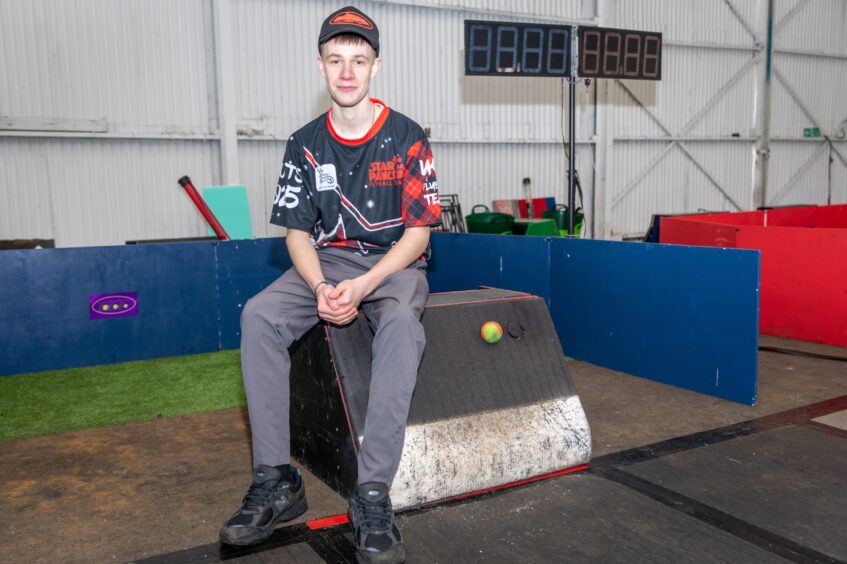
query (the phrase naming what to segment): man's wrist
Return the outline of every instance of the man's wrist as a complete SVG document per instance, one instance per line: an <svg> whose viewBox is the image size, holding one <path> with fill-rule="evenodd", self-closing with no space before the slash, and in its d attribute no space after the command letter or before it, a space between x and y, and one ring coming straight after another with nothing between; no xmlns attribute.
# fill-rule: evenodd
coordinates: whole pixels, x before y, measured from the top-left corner
<svg viewBox="0 0 847 564"><path fill-rule="evenodd" d="M330 283L326 280L320 280L313 288L313 292L316 296L317 295L320 288L324 285L330 285Z"/></svg>
<svg viewBox="0 0 847 564"><path fill-rule="evenodd" d="M372 270L360 276L364 286L365 296L366 296L375 291L381 282L382 278L380 276L378 272L376 273Z"/></svg>

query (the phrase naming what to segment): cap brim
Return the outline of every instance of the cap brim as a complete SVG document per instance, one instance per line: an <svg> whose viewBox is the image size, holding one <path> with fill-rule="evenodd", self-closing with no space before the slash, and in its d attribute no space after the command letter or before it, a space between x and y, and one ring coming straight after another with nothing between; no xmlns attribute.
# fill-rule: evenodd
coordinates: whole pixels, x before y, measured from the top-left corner
<svg viewBox="0 0 847 564"><path fill-rule="evenodd" d="M320 37L319 38L319 46L337 36L345 34L352 34L361 37L366 43L372 47L377 55L379 54L379 47L374 45L370 40L370 39L356 29L335 29L330 32Z"/></svg>

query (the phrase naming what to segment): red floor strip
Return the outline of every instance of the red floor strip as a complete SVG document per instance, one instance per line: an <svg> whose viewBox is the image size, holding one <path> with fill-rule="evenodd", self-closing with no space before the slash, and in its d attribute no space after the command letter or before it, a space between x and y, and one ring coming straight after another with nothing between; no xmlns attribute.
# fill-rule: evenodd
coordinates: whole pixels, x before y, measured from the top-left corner
<svg viewBox="0 0 847 564"><path fill-rule="evenodd" d="M347 514L340 514L337 515L321 518L310 521L306 523L309 529L316 530L348 523L349 521Z"/></svg>
<svg viewBox="0 0 847 564"><path fill-rule="evenodd" d="M435 501L424 505L436 505L482 495L487 493L534 482L558 476L578 472L588 469L589 465L581 465L545 474L505 484L471 492ZM341 514L312 520L306 523L309 529L313 530L317 530L348 523L349 521L347 514Z"/></svg>

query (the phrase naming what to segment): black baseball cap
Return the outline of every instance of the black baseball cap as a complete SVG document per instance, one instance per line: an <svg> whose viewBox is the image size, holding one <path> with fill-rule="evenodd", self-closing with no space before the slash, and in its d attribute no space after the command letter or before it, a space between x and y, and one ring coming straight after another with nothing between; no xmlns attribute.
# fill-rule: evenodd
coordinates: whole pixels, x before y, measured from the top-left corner
<svg viewBox="0 0 847 564"><path fill-rule="evenodd" d="M347 33L359 35L373 47L377 56L379 55L379 30L371 18L353 6L347 6L336 11L328 16L321 26L318 45L320 51L321 44L338 35Z"/></svg>

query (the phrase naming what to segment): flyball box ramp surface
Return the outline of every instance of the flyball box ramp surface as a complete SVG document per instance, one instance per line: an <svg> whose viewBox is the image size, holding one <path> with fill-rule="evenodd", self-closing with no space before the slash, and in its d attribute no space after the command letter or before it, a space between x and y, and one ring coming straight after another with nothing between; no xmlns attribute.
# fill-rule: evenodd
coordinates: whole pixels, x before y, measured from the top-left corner
<svg viewBox="0 0 847 564"><path fill-rule="evenodd" d="M494 289L432 294L422 317L428 339L410 409L403 453L390 495L396 509L415 506L552 472L587 462L591 454L590 428L569 373L560 344L544 300L531 294ZM292 455L342 495L348 495L356 479L356 456L364 427L370 381L372 333L363 315L345 328L319 326L292 347L291 395ZM507 331L500 342L491 345L481 339L479 329L485 321L496 321Z"/></svg>

